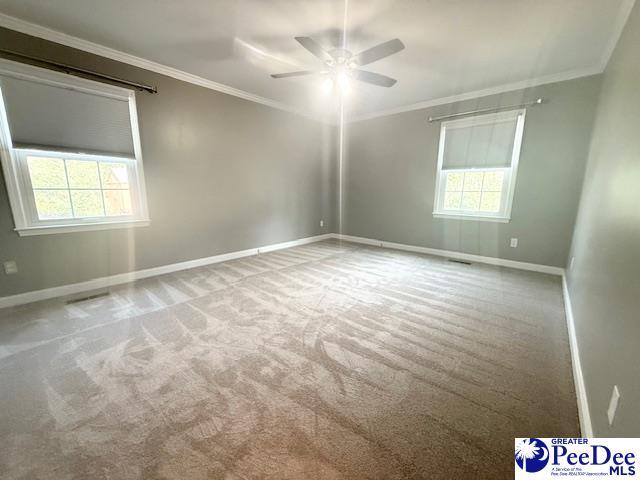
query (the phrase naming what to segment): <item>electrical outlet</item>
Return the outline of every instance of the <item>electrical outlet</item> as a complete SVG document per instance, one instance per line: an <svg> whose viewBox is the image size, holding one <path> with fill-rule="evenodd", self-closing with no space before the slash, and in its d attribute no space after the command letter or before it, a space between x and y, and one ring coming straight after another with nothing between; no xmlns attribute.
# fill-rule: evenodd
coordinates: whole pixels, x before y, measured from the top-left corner
<svg viewBox="0 0 640 480"><path fill-rule="evenodd" d="M324 221L322 220L320 220L320 227L324 227Z"/></svg>
<svg viewBox="0 0 640 480"><path fill-rule="evenodd" d="M518 245L518 238L511 238L510 243L510 247L512 248L516 248Z"/></svg>
<svg viewBox="0 0 640 480"><path fill-rule="evenodd" d="M614 420L619 401L620 395L617 385L614 385L607 413L609 425L612 425Z"/></svg>
<svg viewBox="0 0 640 480"><path fill-rule="evenodd" d="M5 274L9 275L11 274L15 274L18 272L18 268L16 262L14 261L8 261L3 263Z"/></svg>

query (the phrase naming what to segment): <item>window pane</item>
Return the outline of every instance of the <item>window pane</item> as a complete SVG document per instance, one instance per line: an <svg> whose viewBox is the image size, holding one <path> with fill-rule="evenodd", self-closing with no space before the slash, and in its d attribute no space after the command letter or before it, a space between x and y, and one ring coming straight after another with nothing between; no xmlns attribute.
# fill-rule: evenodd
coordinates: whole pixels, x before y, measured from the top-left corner
<svg viewBox="0 0 640 480"><path fill-rule="evenodd" d="M100 189L100 184L98 173L97 162L93 161L75 160L66 160L67 174L70 188L89 188Z"/></svg>
<svg viewBox="0 0 640 480"><path fill-rule="evenodd" d="M463 182L464 176L464 172L448 172L446 175L446 191L450 192L457 191L462 191Z"/></svg>
<svg viewBox="0 0 640 480"><path fill-rule="evenodd" d="M75 217L95 217L104 216L104 212L100 190L71 190L71 198L73 206L73 212Z"/></svg>
<svg viewBox="0 0 640 480"><path fill-rule="evenodd" d="M480 201L481 193L479 192L468 192L466 191L462 193L461 209L466 210L478 210L480 205Z"/></svg>
<svg viewBox="0 0 640 480"><path fill-rule="evenodd" d="M484 172L480 171L481 172L465 172L464 179L464 185L463 189L466 191L473 191L480 192L482 188L482 184Z"/></svg>
<svg viewBox="0 0 640 480"><path fill-rule="evenodd" d="M132 215L131 199L129 190L105 190L104 193L105 210L107 216Z"/></svg>
<svg viewBox="0 0 640 480"><path fill-rule="evenodd" d="M484 178L483 187L483 191L488 191L501 192L504 178L504 171L490 171L485 173Z"/></svg>
<svg viewBox="0 0 640 480"><path fill-rule="evenodd" d="M28 156L27 160L30 178L33 188L67 188L67 182L65 173L64 160L56 158L36 157Z"/></svg>
<svg viewBox="0 0 640 480"><path fill-rule="evenodd" d="M34 190L34 195L39 220L67 218L72 218L72 213L71 206L69 198L69 194L67 190Z"/></svg>
<svg viewBox="0 0 640 480"><path fill-rule="evenodd" d="M126 164L109 162L100 162L100 172L102 180L102 187L105 189L128 189L129 185L127 168Z"/></svg>
<svg viewBox="0 0 640 480"><path fill-rule="evenodd" d="M444 209L451 210L456 210L460 209L462 192L446 192L444 200Z"/></svg>
<svg viewBox="0 0 640 480"><path fill-rule="evenodd" d="M494 213L498 212L500 208L501 192L483 192L480 206L480 210L484 212L489 212Z"/></svg>

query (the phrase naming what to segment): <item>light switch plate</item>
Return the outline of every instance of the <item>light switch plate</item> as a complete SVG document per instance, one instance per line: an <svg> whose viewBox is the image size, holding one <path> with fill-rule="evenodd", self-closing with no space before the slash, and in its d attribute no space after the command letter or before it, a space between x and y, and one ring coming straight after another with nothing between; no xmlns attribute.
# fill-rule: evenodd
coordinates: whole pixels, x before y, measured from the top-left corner
<svg viewBox="0 0 640 480"><path fill-rule="evenodd" d="M620 394L617 385L614 385L607 413L609 425L612 425L614 420L618 404L620 398Z"/></svg>
<svg viewBox="0 0 640 480"><path fill-rule="evenodd" d="M510 247L515 248L518 246L518 238L511 238L510 243Z"/></svg>

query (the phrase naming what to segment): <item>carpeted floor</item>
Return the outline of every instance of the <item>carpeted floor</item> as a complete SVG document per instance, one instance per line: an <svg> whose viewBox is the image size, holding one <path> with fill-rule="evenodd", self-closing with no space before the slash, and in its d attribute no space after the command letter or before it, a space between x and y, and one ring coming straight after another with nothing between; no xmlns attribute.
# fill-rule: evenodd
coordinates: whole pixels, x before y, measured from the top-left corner
<svg viewBox="0 0 640 480"><path fill-rule="evenodd" d="M513 478L513 438L519 436L578 436L579 429L559 277L475 264L470 266L448 262L444 259L384 249L327 241L176 273L113 289L108 297L67 305L52 301L0 311L0 478L5 479L415 479Z"/></svg>

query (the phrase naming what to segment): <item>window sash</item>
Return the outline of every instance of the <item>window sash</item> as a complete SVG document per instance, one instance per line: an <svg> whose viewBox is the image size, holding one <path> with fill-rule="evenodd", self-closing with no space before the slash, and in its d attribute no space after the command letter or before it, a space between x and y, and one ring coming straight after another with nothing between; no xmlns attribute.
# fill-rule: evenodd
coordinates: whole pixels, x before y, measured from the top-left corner
<svg viewBox="0 0 640 480"><path fill-rule="evenodd" d="M141 195L138 187L139 181L137 167L135 160L97 155L74 154L61 152L38 150L14 149L21 181L24 187L23 192L24 205L29 227L76 225L87 224L129 222L144 219ZM105 215L89 217L78 217L74 216L54 219L40 219L37 211L34 190L59 190L63 191L98 190L103 197L105 191L119 189L99 188L77 188L68 186L64 188L33 188L27 159L30 157L55 158L66 160L77 160L94 161L98 163L116 163L126 166L128 177L132 211L132 215ZM73 205L70 199L70 205L73 210Z"/></svg>
<svg viewBox="0 0 640 480"><path fill-rule="evenodd" d="M505 167L495 167L493 168L480 168L458 169L442 169L439 174L439 182L440 187L437 192L436 207L433 213L467 216L475 216L504 218L509 201L508 194L509 186L511 182L511 168ZM490 172L493 171L500 171L504 173L501 189L500 207L497 212L488 212L479 210L461 209L445 209L445 201L447 178L447 174L453 172L458 172L462 173L471 172ZM470 190L464 190L464 185L461 193ZM485 192L482 189L478 192Z"/></svg>

